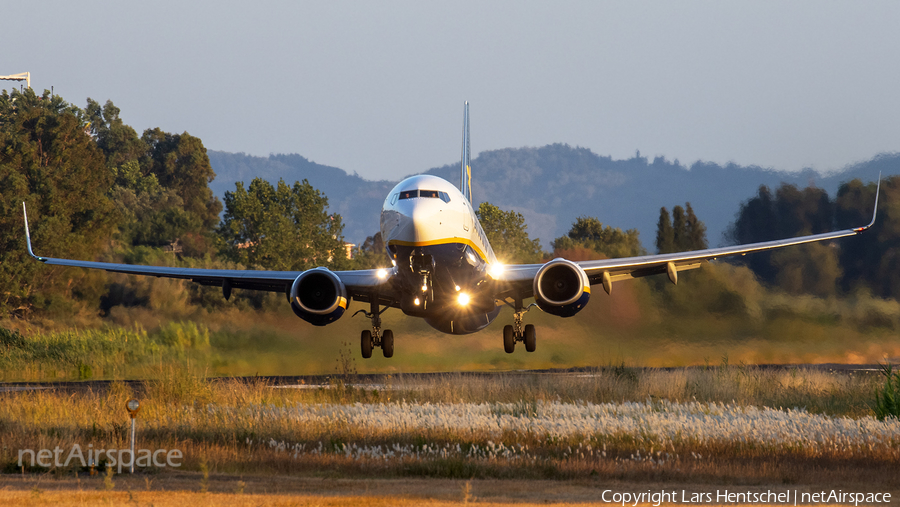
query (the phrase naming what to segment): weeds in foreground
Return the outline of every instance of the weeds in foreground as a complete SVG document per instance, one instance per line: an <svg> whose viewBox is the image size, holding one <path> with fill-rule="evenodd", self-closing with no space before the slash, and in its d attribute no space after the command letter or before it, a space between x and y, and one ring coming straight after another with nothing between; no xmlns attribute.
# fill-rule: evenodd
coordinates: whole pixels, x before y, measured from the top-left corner
<svg viewBox="0 0 900 507"><path fill-rule="evenodd" d="M891 363L887 363L881 366L881 372L884 377L884 383L880 389L876 387L874 411L876 418L882 421L889 417L900 418L900 371L894 371Z"/></svg>
<svg viewBox="0 0 900 507"><path fill-rule="evenodd" d="M96 329L79 330L75 329L34 334L26 337L17 332L0 327L0 380L44 380L67 379L88 380L97 376L107 378L124 369L143 373L146 377L157 364L190 363L193 359L201 358L207 363L210 359L210 334L207 327L190 322L170 322L150 334L138 326L130 328L108 326Z"/></svg>
<svg viewBox="0 0 900 507"><path fill-rule="evenodd" d="M336 360L336 373L344 382L348 382L351 375L357 375L356 360L349 341L342 341L338 357Z"/></svg>
<svg viewBox="0 0 900 507"><path fill-rule="evenodd" d="M207 493L209 485L209 471L207 462L205 458L201 458L199 465L200 471L202 475L200 483L200 493Z"/></svg>
<svg viewBox="0 0 900 507"><path fill-rule="evenodd" d="M114 468L110 466L106 466L106 471L103 482L104 484L104 489L107 491L112 491L115 486L113 480Z"/></svg>
<svg viewBox="0 0 900 507"><path fill-rule="evenodd" d="M801 369L769 370L745 366L665 370L613 367L571 374L499 374L392 375L383 385L367 385L351 374L352 384L334 383L302 389L275 388L265 382L207 379L189 367L159 366L156 380L140 383L112 382L106 389L71 392L47 390L0 393L0 464L6 473L42 473L45 467L17 467L17 449L69 449L75 442L84 448L120 449L128 446L128 417L123 405L132 395L142 400L137 446L152 449L179 449L185 454L181 470L198 472L199 490L210 490L209 472L226 473L444 477L465 480L476 478L558 479L600 477L619 479L688 480L698 477L751 477L761 480L800 479L814 473L854 470L862 481L887 480L887 471L900 467L900 420L876 421L867 403L882 377L875 375L853 375ZM98 488L114 489L112 466ZM67 475L75 470L64 467L52 472Z"/></svg>
<svg viewBox="0 0 900 507"><path fill-rule="evenodd" d="M464 486L462 491L463 495L463 504L467 506L471 500L473 502L477 499L472 495L471 480L467 480Z"/></svg>

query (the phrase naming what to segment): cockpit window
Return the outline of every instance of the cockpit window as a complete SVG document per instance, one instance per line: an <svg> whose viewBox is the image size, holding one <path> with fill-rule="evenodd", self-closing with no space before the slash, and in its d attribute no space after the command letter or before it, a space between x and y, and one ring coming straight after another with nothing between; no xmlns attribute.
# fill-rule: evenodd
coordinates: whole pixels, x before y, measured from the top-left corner
<svg viewBox="0 0 900 507"><path fill-rule="evenodd" d="M396 194L393 194L390 201L391 205L393 205L397 203L398 197L399 194L395 193Z"/></svg>
<svg viewBox="0 0 900 507"><path fill-rule="evenodd" d="M449 203L450 199L449 195L445 192L433 190L409 190L403 191L398 195L400 200L419 197L426 198L439 198L443 201Z"/></svg>

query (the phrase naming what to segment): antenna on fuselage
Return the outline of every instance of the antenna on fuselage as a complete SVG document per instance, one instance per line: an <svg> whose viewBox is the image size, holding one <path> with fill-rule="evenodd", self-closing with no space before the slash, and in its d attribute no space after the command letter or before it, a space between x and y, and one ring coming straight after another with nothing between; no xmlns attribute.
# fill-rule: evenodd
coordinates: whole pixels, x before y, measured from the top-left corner
<svg viewBox="0 0 900 507"><path fill-rule="evenodd" d="M464 115L463 136L461 160L461 173L460 190L466 199L472 202L471 189L470 145L469 140L469 122L468 103L466 100L465 104Z"/></svg>

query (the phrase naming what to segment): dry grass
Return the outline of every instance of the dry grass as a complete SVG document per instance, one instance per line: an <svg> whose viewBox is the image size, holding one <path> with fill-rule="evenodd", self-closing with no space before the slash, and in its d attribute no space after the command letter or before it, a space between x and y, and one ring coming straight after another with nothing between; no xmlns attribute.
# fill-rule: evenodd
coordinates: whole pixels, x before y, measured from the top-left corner
<svg viewBox="0 0 900 507"><path fill-rule="evenodd" d="M134 395L142 399L139 448L181 449L185 457L182 471L200 471L204 465L212 475L264 474L315 477L412 477L606 480L746 484L805 484L829 477L839 484L895 485L895 470L900 463L897 446L836 446L828 449L792 444L726 441L681 437L671 440L651 433L567 433L555 438L542 433L417 425L382 428L348 423L351 412L373 407L442 407L450 411L470 403L488 406L490 413L531 421L553 404L570 407L594 404L667 400L674 403L723 403L737 407L806 407L815 413L870 419L868 404L879 377L828 373L808 370L771 370L724 366L673 371L610 368L583 375L537 374L410 376L385 377L385 384L356 386L335 380L330 386L307 389L277 389L260 381L208 381L176 367L159 367L156 380L134 386L115 381L106 390L71 392L48 390L0 394L0 459L6 473L19 473L16 450L93 445L97 448L126 448L129 424L123 403ZM375 458L351 449L395 448L406 449L390 459ZM30 470L39 476L70 477L85 471L72 468ZM303 414L318 406L338 415L303 419ZM174 470L143 471L150 480L167 477ZM511 459L503 449L528 449ZM459 446L460 452L441 455L441 449Z"/></svg>
<svg viewBox="0 0 900 507"><path fill-rule="evenodd" d="M855 416L870 415L874 389L881 379L877 374L851 374L813 369L765 369L749 366L729 366L724 362L721 366L667 370L634 368L624 366L588 369L581 373L545 374L524 373L486 374L451 373L438 376L401 375L388 376L380 396L382 401L401 400L422 403L512 403L522 401L609 402L644 401L648 399L663 399L678 402L692 401L730 403L746 406L802 407L813 413ZM297 401L313 402L334 401L339 402L372 401L372 390L355 392L347 389L324 392L301 392L294 395Z"/></svg>

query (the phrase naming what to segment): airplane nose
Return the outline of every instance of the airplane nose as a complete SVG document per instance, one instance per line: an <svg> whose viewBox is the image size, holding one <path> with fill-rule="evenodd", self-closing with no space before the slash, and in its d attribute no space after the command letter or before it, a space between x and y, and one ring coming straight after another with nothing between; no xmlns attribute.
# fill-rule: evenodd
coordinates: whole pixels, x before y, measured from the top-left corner
<svg viewBox="0 0 900 507"><path fill-rule="evenodd" d="M416 238L415 241L425 241L432 232L433 226L432 222L435 218L437 210L425 203L416 203L410 212L409 216L411 220L412 229Z"/></svg>
<svg viewBox="0 0 900 507"><path fill-rule="evenodd" d="M437 210L433 206L429 206L427 202L416 203L411 210L410 217L417 223L428 223L434 216Z"/></svg>

